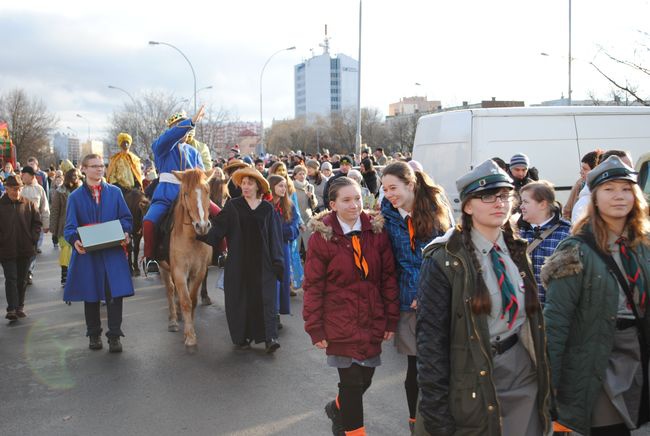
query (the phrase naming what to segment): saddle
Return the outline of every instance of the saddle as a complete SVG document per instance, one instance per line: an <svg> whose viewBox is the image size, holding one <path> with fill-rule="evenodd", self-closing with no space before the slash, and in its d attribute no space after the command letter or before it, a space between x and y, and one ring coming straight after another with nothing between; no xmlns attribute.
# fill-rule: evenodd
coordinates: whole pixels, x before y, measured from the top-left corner
<svg viewBox="0 0 650 436"><path fill-rule="evenodd" d="M155 236L156 246L154 252L154 259L158 262L165 261L169 262L170 245L171 235L174 223L173 214L177 201L177 198L162 218L158 226L155 227Z"/></svg>

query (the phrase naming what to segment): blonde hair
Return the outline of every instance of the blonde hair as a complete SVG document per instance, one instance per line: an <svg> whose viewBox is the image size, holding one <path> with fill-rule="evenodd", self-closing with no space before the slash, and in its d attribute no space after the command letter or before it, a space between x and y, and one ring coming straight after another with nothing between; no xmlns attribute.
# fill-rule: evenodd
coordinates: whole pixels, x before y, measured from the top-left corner
<svg viewBox="0 0 650 436"><path fill-rule="evenodd" d="M640 244L646 245L650 245L650 222L648 218L648 204L640 188L636 183L628 182L631 186L634 197L634 203L631 211L627 214L626 226L632 247L636 247ZM591 194L591 200L586 213L575 224L572 229L572 234L577 235L586 231L585 227L590 226L591 232L594 236L598 248L605 253L608 253L608 228L606 223L602 217L596 203L596 197L598 190L605 184L600 184L594 188Z"/></svg>

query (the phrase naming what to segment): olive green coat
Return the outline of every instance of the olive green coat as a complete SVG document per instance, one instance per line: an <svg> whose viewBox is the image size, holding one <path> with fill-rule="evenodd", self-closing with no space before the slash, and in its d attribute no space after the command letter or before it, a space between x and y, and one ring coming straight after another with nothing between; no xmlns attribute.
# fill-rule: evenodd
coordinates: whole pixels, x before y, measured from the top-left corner
<svg viewBox="0 0 650 436"><path fill-rule="evenodd" d="M544 313L547 328L548 350L551 365L552 387L557 390L556 403L559 422L586 436L590 434L593 407L602 385L613 345L619 296L619 285L615 276L610 272L602 259L585 243L577 237L570 237L561 242L552 256L548 258L542 270L541 278L547 291ZM645 277L645 283L650 283L650 248L638 245L635 249Z"/></svg>

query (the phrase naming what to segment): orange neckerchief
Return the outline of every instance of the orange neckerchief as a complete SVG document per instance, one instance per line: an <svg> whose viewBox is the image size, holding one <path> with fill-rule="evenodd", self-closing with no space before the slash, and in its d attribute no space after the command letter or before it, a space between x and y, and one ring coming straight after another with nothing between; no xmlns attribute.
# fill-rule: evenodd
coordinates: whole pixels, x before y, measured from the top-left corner
<svg viewBox="0 0 650 436"><path fill-rule="evenodd" d="M412 217L409 215L406 216L406 221L408 229L410 242L411 251L414 252L416 251L416 240Z"/></svg>
<svg viewBox="0 0 650 436"><path fill-rule="evenodd" d="M365 258L362 253L360 237L358 234L352 234L351 239L355 264L361 273L363 279L366 279L368 277L369 269L368 264Z"/></svg>

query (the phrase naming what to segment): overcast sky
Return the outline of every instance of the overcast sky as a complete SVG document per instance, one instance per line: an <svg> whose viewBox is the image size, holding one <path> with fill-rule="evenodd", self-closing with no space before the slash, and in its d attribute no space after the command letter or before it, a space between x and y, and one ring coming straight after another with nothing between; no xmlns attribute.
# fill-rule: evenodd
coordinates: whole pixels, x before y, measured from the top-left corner
<svg viewBox="0 0 650 436"><path fill-rule="evenodd" d="M85 139L88 124L74 115L79 112L90 121L91 137L103 137L110 114L124 103L127 96L106 86L113 85L126 89L135 96L149 89L171 92L183 99L193 96L192 74L184 58L167 46L148 46L149 39L168 42L182 50L194 65L198 87L214 86L199 93L199 101L222 107L240 120L259 121L259 74L267 58L277 50L295 45L298 49L276 55L264 72L264 117L266 126L273 120L294 117L293 65L323 51L319 46L324 36L324 25L328 23L331 51L358 58L358 0L250 0L177 2L163 1L67 1L1 0L0 9L2 40L0 67L0 93L18 87L41 98L60 119L60 131L71 125ZM425 95L447 106L487 99L524 100L527 105L558 98L567 92L568 0L363 0L363 18L361 96L362 106L376 107L386 115L389 104L404 96ZM584 99L590 91L605 98L610 85L585 62L594 60L638 85L650 95L650 89L638 77L618 71L599 54L601 46L622 57L633 58L643 39L638 30L649 31L649 0L573 0L573 99ZM551 57L539 56L546 51Z"/></svg>

